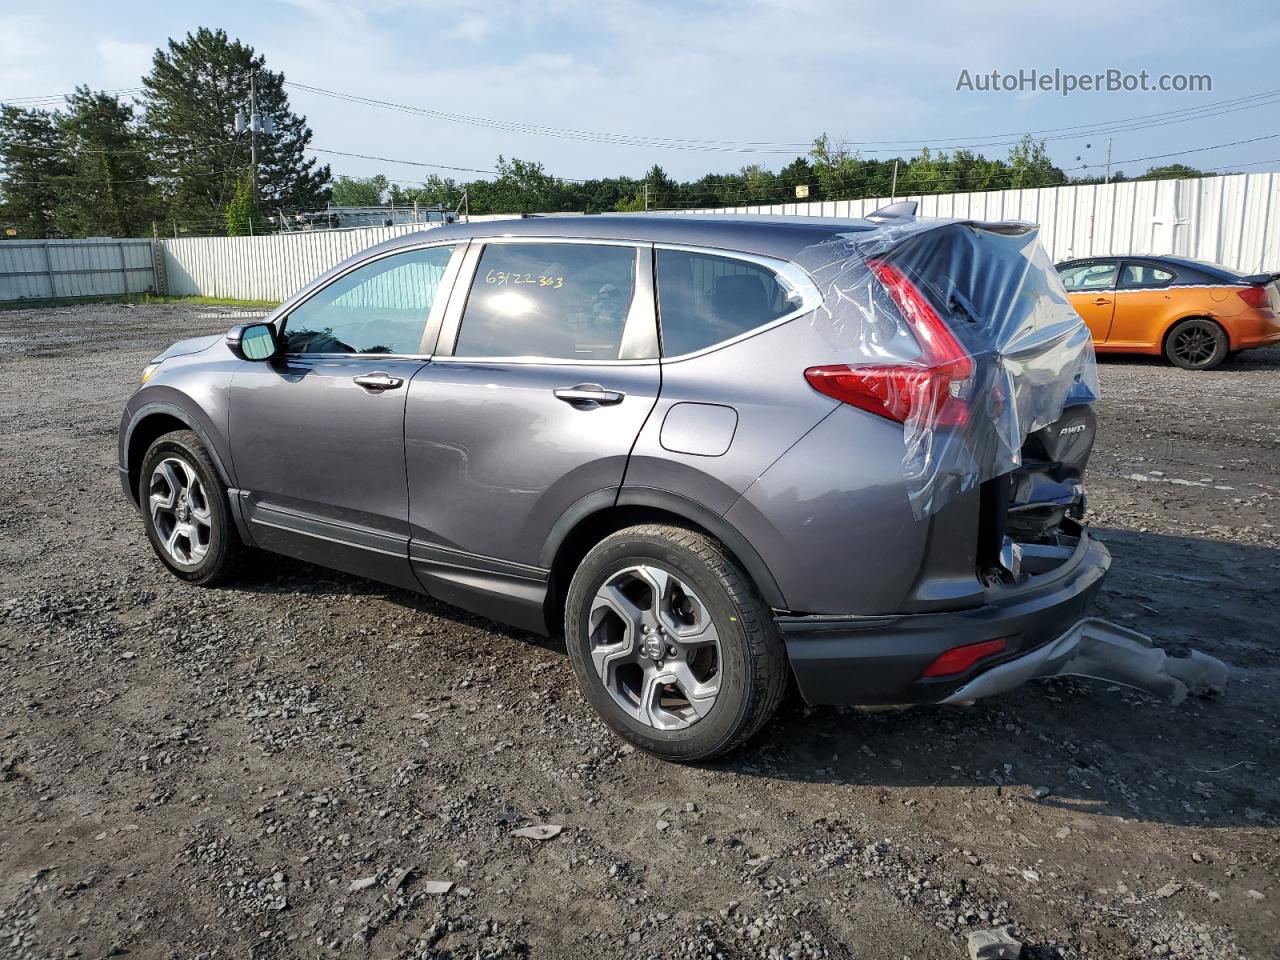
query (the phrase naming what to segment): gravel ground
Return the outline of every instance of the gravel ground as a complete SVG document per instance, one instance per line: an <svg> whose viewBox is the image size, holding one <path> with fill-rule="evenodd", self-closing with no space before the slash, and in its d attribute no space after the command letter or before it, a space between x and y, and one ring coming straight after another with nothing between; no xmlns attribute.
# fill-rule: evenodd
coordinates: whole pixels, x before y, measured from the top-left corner
<svg viewBox="0 0 1280 960"><path fill-rule="evenodd" d="M1091 473L1092 520L1116 557L1100 611L1181 653L1193 645L1231 662L1233 687L1226 699L1169 706L1105 684L1053 680L977 706L866 714L787 704L764 736L726 762L681 768L623 747L591 716L575 689L562 647L406 593L266 555L231 589L190 589L163 573L116 481L115 440L119 411L144 362L171 340L227 328L235 313L182 306L86 307L0 312L0 952L6 957L781 957L965 958L968 932L1013 923L1029 957L1276 957L1280 948L1280 760L1276 606L1280 551L1280 350L1250 353L1217 372L1196 375L1142 360L1102 361L1102 430ZM548 840L514 833L535 824L562 828Z"/></svg>

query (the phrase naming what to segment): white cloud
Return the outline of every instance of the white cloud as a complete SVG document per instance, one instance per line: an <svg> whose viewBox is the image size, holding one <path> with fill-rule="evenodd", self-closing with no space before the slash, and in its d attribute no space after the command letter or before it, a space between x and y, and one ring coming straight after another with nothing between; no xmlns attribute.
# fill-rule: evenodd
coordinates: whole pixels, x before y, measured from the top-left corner
<svg viewBox="0 0 1280 960"><path fill-rule="evenodd" d="M451 29L446 32L447 36L476 44L484 42L489 36L493 28L492 20L478 16L463 16Z"/></svg>
<svg viewBox="0 0 1280 960"><path fill-rule="evenodd" d="M99 83L106 89L128 88L137 86L142 76L150 71L155 46L145 43L126 42L110 38L103 38L95 45L100 62Z"/></svg>
<svg viewBox="0 0 1280 960"><path fill-rule="evenodd" d="M1002 0L921 0L910 10L862 0L701 0L695 3L640 0L544 0L536 5L510 0L375 0L277 0L265 4L224 6L221 25L254 48L290 80L380 99L518 123L674 138L795 143L789 154L764 154L646 149L529 134L388 111L290 90L294 107L308 116L318 146L460 166L491 168L497 154L543 161L551 172L571 177L639 173L656 161L680 177L730 170L755 160L777 168L823 131L852 141L905 140L904 149L944 138L1070 125L1191 105L1190 98L1012 96L955 92L958 72L1061 67L1078 73L1108 67L1214 71L1216 99L1246 94L1264 87L1267 50L1241 42L1232 58L1205 53L1195 27L1210 21L1197 0L1168 0L1158 17L1129 0L1079 0L1050 17L1042 3L1009 6ZM53 9L70 0L42 0L38 16L0 16L0 96L70 91L78 82L105 88L135 86L154 48L194 27L199 21L163 0L125 0L126 17L79 17ZM1133 136L1130 157L1231 138L1205 123ZM376 161L326 157L337 172L419 179L425 171ZM1120 46L1095 43L1099 22L1127 40Z"/></svg>
<svg viewBox="0 0 1280 960"><path fill-rule="evenodd" d="M31 15L0 16L0 97L20 98L64 92L48 66L55 60L54 33L52 26L45 18Z"/></svg>

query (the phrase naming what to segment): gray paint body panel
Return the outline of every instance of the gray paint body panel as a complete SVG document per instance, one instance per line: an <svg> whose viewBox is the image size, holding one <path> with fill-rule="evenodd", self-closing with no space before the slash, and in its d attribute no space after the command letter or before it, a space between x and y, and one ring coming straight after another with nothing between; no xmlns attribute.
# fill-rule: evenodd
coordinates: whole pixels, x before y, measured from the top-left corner
<svg viewBox="0 0 1280 960"><path fill-rule="evenodd" d="M669 407L662 425L659 439L662 447L670 452L709 457L723 456L731 446L738 421L737 411L731 406L715 404L680 402Z"/></svg>
<svg viewBox="0 0 1280 960"><path fill-rule="evenodd" d="M408 528L414 540L523 564L535 564L552 527L575 502L596 491L620 487L631 446L654 405L661 384L658 364L528 364L474 361L429 363L409 384L405 429L409 492ZM613 405L571 404L554 396L554 390L590 382L626 394L622 402Z"/></svg>
<svg viewBox="0 0 1280 960"><path fill-rule="evenodd" d="M919 574L932 519L916 520L908 503L901 465L902 427L845 405L833 411L767 470L724 515L754 545L775 576L790 608L812 613L873 615L898 611Z"/></svg>
<svg viewBox="0 0 1280 960"><path fill-rule="evenodd" d="M805 368L821 361L823 353L811 343L807 317L801 316L720 349L674 361L662 361L662 392L653 414L638 438L627 472L627 484L664 489L699 502L721 515L784 452L836 406L837 402L812 390L802 376ZM712 461L702 454L673 452L663 446L661 436L665 420L673 406L684 403L718 404L732 407L738 416L732 443L726 452Z"/></svg>
<svg viewBox="0 0 1280 960"><path fill-rule="evenodd" d="M232 380L229 430L239 486L250 493L252 503L265 503L304 512L324 520L349 523L387 533L408 542L407 501L403 435L406 388L373 392L354 383L354 377L381 371L408 382L423 362L376 357L348 358L318 356L286 357L263 363L245 363Z"/></svg>

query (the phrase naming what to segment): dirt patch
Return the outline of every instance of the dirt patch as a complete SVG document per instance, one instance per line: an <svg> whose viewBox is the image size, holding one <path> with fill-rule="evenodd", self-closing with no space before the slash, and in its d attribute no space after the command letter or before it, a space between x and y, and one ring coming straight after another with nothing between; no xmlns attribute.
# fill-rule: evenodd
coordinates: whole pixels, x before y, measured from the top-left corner
<svg viewBox="0 0 1280 960"><path fill-rule="evenodd" d="M221 308L85 306L0 313L0 893L0 939L7 957L479 957L966 957L966 932L1014 922L1033 957L1273 957L1279 940L1280 760L1276 601L1280 572L1280 349L1246 354L1216 373L1192 373L1141 360L1103 360L1100 438L1089 480L1093 524L1116 556L1100 613L1154 636L1177 653L1196 646L1233 664L1230 697L1170 707L1102 684L1052 680L977 707L866 715L788 703L764 736L726 762L699 767L667 765L625 747L591 716L575 689L562 647L409 594L267 555L229 590L191 590L163 573L115 479L115 433L122 404L146 360L174 339L219 331L242 318ZM512 835L538 823L564 828L546 841Z"/></svg>

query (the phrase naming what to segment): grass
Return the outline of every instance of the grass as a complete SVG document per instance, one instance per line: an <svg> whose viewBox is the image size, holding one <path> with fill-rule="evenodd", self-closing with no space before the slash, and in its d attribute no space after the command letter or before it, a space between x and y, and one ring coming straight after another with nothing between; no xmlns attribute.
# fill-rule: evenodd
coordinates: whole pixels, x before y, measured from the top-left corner
<svg viewBox="0 0 1280 960"><path fill-rule="evenodd" d="M173 296L148 293L49 299L24 299L0 301L0 310L27 309L99 303L110 304L182 304L196 306L215 306L267 310L279 306L277 301L252 300L199 296Z"/></svg>

